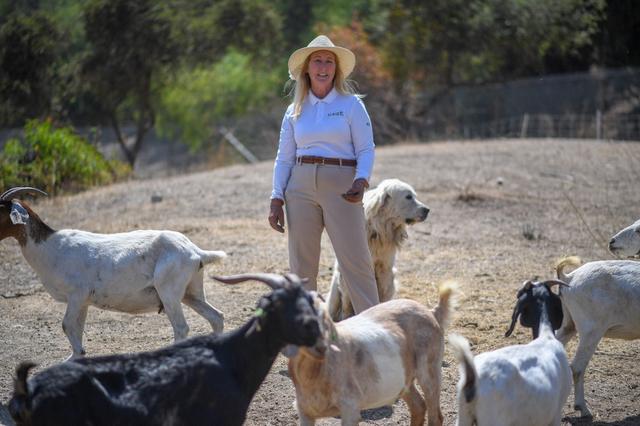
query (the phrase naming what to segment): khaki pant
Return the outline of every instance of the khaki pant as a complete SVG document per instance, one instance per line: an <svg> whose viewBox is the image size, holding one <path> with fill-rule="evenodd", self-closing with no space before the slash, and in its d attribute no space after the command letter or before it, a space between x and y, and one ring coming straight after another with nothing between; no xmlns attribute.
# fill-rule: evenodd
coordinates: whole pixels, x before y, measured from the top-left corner
<svg viewBox="0 0 640 426"><path fill-rule="evenodd" d="M349 203L340 196L351 187L355 172L355 167L312 164L295 164L285 192L286 210L288 227L289 257L291 271L302 278L308 278L307 290L316 290L323 228L326 228L337 258L347 288L342 291L348 291L356 314L380 302L379 300L372 261L367 241L364 212L362 203Z"/></svg>

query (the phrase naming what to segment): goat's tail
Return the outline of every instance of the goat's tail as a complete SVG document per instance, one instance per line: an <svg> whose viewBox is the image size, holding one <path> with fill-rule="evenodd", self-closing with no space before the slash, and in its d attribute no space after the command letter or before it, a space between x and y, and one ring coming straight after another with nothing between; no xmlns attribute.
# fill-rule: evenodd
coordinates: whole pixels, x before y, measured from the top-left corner
<svg viewBox="0 0 640 426"><path fill-rule="evenodd" d="M213 251L201 250L200 255L201 262L203 265L215 262L218 262L227 257L227 254L223 251Z"/></svg>
<svg viewBox="0 0 640 426"><path fill-rule="evenodd" d="M564 272L565 267L569 266L574 268L581 266L582 262L580 258L576 256L569 256L571 257L566 257L557 262L556 267L556 273L558 279L565 282L569 282L567 276Z"/></svg>
<svg viewBox="0 0 640 426"><path fill-rule="evenodd" d="M434 315L442 330L446 329L451 321L456 304L456 297L458 286L456 282L448 281L439 285L439 302L434 311Z"/></svg>
<svg viewBox="0 0 640 426"><path fill-rule="evenodd" d="M8 406L9 411L17 425L26 425L30 424L31 412L31 405L29 397L27 382L28 371L37 365L31 362L21 362L16 369L16 376L14 380L14 392Z"/></svg>
<svg viewBox="0 0 640 426"><path fill-rule="evenodd" d="M475 368L473 356L471 352L469 343L467 339L457 334L449 334L448 339L449 343L459 364L460 374L461 377L458 391L460 392L459 397L464 396L466 403L471 404L474 400L476 396L477 380L477 372Z"/></svg>

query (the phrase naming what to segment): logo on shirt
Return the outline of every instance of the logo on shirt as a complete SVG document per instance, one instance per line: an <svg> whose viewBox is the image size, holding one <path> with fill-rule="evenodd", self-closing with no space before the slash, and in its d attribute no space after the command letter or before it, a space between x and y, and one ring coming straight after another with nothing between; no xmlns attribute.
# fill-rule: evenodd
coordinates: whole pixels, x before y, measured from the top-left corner
<svg viewBox="0 0 640 426"><path fill-rule="evenodd" d="M337 112L332 112L328 113L328 117L339 116L344 116L344 112L342 111L335 111Z"/></svg>

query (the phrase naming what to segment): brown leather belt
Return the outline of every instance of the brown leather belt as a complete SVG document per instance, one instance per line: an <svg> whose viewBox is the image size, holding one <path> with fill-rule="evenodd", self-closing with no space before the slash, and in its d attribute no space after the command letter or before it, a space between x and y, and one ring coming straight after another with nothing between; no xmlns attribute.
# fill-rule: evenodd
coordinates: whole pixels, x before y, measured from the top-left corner
<svg viewBox="0 0 640 426"><path fill-rule="evenodd" d="M350 159L330 158L315 156L299 156L296 161L299 164L320 164L331 165L348 166L355 167L357 164L356 160Z"/></svg>

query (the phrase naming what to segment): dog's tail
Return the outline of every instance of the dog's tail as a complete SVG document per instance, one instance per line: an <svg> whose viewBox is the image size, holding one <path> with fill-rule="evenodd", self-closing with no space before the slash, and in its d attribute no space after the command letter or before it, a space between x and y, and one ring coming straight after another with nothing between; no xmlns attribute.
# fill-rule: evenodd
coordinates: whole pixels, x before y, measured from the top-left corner
<svg viewBox="0 0 640 426"><path fill-rule="evenodd" d="M448 281L439 285L439 302L434 311L434 315L440 326L443 330L446 329L451 321L456 305L456 297L458 290L458 284L452 281Z"/></svg>
<svg viewBox="0 0 640 426"><path fill-rule="evenodd" d="M18 426L31 424L31 403L28 390L27 381L28 371L37 365L29 361L20 363L16 369L16 376L14 379L14 393L8 405L9 412Z"/></svg>
<svg viewBox="0 0 640 426"><path fill-rule="evenodd" d="M200 255L201 262L203 265L215 262L218 262L227 257L227 254L223 251L213 251L201 250Z"/></svg>
<svg viewBox="0 0 640 426"><path fill-rule="evenodd" d="M328 310L329 315L334 322L339 322L342 318L342 299L340 285L339 286L340 278L340 272L338 268L338 264L339 263L335 262L331 285L329 292L326 298L327 302Z"/></svg>

